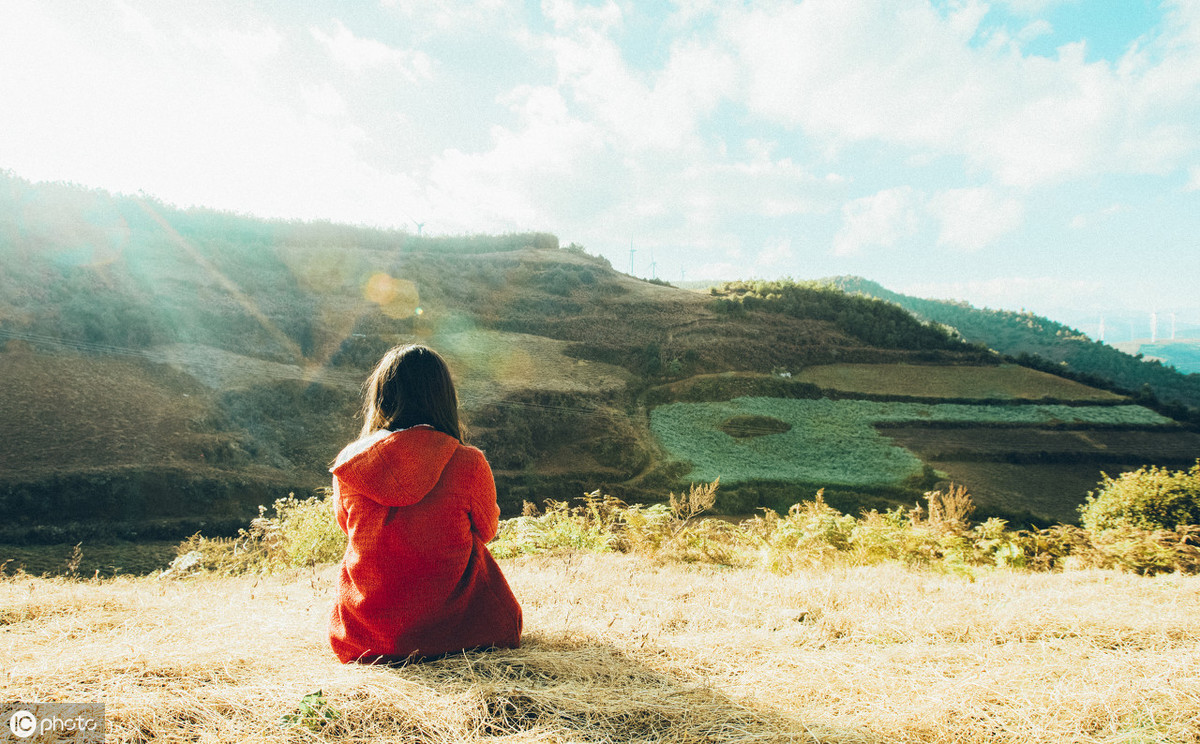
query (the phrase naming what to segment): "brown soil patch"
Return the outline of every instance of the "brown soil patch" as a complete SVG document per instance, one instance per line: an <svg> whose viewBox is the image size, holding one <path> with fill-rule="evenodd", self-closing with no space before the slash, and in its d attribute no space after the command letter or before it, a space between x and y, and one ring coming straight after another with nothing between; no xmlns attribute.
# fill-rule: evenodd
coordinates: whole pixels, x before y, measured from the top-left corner
<svg viewBox="0 0 1200 744"><path fill-rule="evenodd" d="M1015 365L981 366L889 364L840 364L815 366L796 373L796 379L830 389L859 394L981 399L1033 399L1052 398L1062 400L1106 401L1123 400L1122 396L1039 371Z"/></svg>
<svg viewBox="0 0 1200 744"><path fill-rule="evenodd" d="M1200 455L1200 434L1184 431L1064 430L1051 430L1032 428L988 428L934 429L922 427L888 427L880 432L925 459L969 459L974 456L1037 455L1089 458L1094 459L1132 457L1148 462L1191 461Z"/></svg>
<svg viewBox="0 0 1200 744"><path fill-rule="evenodd" d="M186 377L141 360L110 357L90 357L22 351L0 353L0 428L6 433L0 440L0 461L7 476L40 471L62 471L120 464L156 464L168 459L188 458L188 450L201 448L204 443L203 428L212 405L205 390Z"/></svg>

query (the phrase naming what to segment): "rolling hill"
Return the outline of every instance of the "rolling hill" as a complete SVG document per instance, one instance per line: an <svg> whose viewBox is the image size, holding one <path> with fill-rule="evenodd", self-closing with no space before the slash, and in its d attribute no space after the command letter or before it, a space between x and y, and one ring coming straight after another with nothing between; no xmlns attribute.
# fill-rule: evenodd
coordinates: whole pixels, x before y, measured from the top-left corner
<svg viewBox="0 0 1200 744"><path fill-rule="evenodd" d="M895 303L924 320L954 328L967 341L985 345L1004 355L1021 358L1028 364L1056 365L1055 373L1074 375L1095 384L1114 386L1122 391L1142 394L1148 403L1157 403L1175 408L1173 414L1200 422L1200 374L1187 373L1190 367L1182 366L1178 369L1165 365L1150 352L1146 360L1092 339L1070 327L1033 314L975 308L965 303L917 298L893 292L872 281L858 277L838 277L824 281L842 290ZM1177 353L1183 362L1194 361L1195 351L1183 344Z"/></svg>
<svg viewBox="0 0 1200 744"><path fill-rule="evenodd" d="M1122 395L1015 364L892 305L826 287L784 284L760 297L736 285L699 293L622 275L605 261L543 233L442 238L332 224L271 221L203 210L180 210L153 200L0 176L0 427L0 508L6 516L0 540L66 540L91 535L165 536L231 530L289 491L303 497L328 484L327 463L356 432L359 385L381 353L394 344L423 341L445 353L457 377L470 437L493 462L503 510L517 513L525 500L566 499L597 488L629 500L656 500L698 478L722 477L722 509L734 513L788 505L825 486L831 503L850 509L911 504L922 491L952 478L974 489L984 512L1040 520L1068 519L1100 473L1146 463L1176 464L1197 453L1195 433ZM1022 446L990 443L988 432L1036 431L1047 456ZM770 464L815 459L815 451L829 454L817 469ZM939 444L956 429L965 433L957 450ZM714 406L724 412L703 417L687 406ZM872 457L902 465L880 471ZM754 460L758 469L728 466Z"/></svg>

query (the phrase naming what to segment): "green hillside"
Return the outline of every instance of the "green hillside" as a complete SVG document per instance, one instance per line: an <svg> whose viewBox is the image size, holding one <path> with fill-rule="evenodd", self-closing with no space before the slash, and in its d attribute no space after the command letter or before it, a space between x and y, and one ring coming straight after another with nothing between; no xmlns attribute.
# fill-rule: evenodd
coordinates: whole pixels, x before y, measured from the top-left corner
<svg viewBox="0 0 1200 744"><path fill-rule="evenodd" d="M1127 397L1019 367L891 304L816 284L731 285L704 293L621 275L604 260L544 233L436 238L341 225L264 220L204 210L180 210L144 197L126 197L60 184L34 184L0 174L0 427L0 507L7 516L0 540L71 540L117 534L144 538L234 529L279 497L327 486L329 460L354 436L360 383L384 350L397 343L426 342L446 354L456 374L471 440L488 453L505 513L517 513L525 500L568 499L598 488L627 500L658 500L696 478L723 477L721 509L743 513L764 506L782 508L826 485L841 508L906 504L949 477L968 484L990 513L1067 520L1103 469L1140 464L1146 442L1115 438L1107 460L1064 443L1054 465L1075 468L1071 485L1018 452L988 452L988 464L1015 467L1019 472L958 474L979 465L927 442L945 421L846 413L882 403L975 406L960 427L1002 428L1013 415L1054 441L1068 434L1063 422L1039 418L1037 406L1058 405L1116 415L1131 403ZM801 407L764 429L760 418L698 422L673 413L683 403L728 404L736 398L761 399L765 411L797 404L835 403L833 419ZM835 444L839 425L906 465L877 472L876 454ZM1102 425L1171 437L1191 434L1153 417ZM679 444L703 436L713 440L702 451ZM1176 454L1146 462L1176 463ZM755 463L736 460L749 450Z"/></svg>
<svg viewBox="0 0 1200 744"><path fill-rule="evenodd" d="M1200 375L1182 373L1156 360L1143 360L1091 339L1076 330L1034 314L975 308L965 303L916 298L889 291L877 283L858 277L838 277L827 281L830 286L894 303L927 321L951 327L968 342L982 344L1004 355L1023 359L1024 363L1041 366L1054 371L1072 374L1093 384L1110 384L1127 391L1145 394L1148 402L1182 409L1174 415L1189 415L1200 421Z"/></svg>

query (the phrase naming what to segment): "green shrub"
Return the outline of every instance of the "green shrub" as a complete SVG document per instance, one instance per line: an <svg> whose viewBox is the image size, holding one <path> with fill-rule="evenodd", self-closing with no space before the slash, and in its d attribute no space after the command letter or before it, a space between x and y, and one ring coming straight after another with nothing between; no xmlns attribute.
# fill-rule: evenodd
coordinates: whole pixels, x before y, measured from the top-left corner
<svg viewBox="0 0 1200 744"><path fill-rule="evenodd" d="M1100 529L1059 525L1043 530L1013 532L1003 520L993 518L974 526L968 521L974 506L962 487L927 492L925 506L868 512L855 518L825 503L823 489L812 500L796 503L782 516L772 510L740 524L698 516L714 505L718 482L695 485L681 495L670 494L667 504L631 505L595 490L575 504L549 500L541 511L527 503L523 516L502 521L490 548L498 559L558 550L637 553L661 560L762 567L782 574L813 566L874 564L892 561L970 574L981 567L1050 571L1077 568L1117 569L1145 575L1169 572L1200 573L1200 525L1181 525L1168 529L1147 529L1123 524ZM205 538L198 534L178 546L179 557L165 575L177 576L198 569L227 574L266 571L337 561L345 550L345 537L336 524L329 493L308 499L278 499L269 517L266 508L235 538ZM1143 478L1189 479L1195 485L1200 463L1187 474L1140 470Z"/></svg>
<svg viewBox="0 0 1200 744"><path fill-rule="evenodd" d="M177 548L178 556L191 558L180 565L225 574L236 574L312 565L340 560L346 548L346 537L336 522L332 496L328 488L322 495L300 500L291 494L286 498L276 500L272 508L274 515L268 517L266 507L259 506L260 516L252 520L248 529L242 529L236 538L208 538L196 533Z"/></svg>
<svg viewBox="0 0 1200 744"><path fill-rule="evenodd" d="M618 518L617 513L624 505L618 500L595 491L586 496L583 505L573 507L567 502L548 500L540 515L535 505L526 502L523 516L514 519L504 520L489 547L495 557L504 558L541 553L559 549L568 549L606 552L614 549L617 538L613 527Z"/></svg>
<svg viewBox="0 0 1200 744"><path fill-rule="evenodd" d="M823 491L818 491L814 500L802 502L791 507L783 518L768 509L753 530L761 537L760 565L775 572L786 573L801 567L825 563L836 554L848 551L857 521L853 516L845 515L824 503Z"/></svg>
<svg viewBox="0 0 1200 744"><path fill-rule="evenodd" d="M1188 471L1172 471L1154 466L1142 467L1135 471L1124 473L1114 479L1105 474L1098 491L1089 493L1081 510L1082 524L1088 530L1096 532L1118 529L1138 529L1143 530L1172 529L1178 526L1200 524L1200 461Z"/></svg>
<svg viewBox="0 0 1200 744"><path fill-rule="evenodd" d="M341 560L347 545L347 538L336 522L332 494L328 492L322 497L314 497L301 501L292 496L275 502L275 509L281 535L280 548L287 564L293 566L309 566L321 563L335 562Z"/></svg>
<svg viewBox="0 0 1200 744"><path fill-rule="evenodd" d="M534 505L527 503L522 517L503 521L496 537L488 547L498 559L561 549L578 550L635 552L680 560L728 563L734 559L729 532L737 527L717 520L694 520L695 516L713 507L718 482L708 484L693 485L689 491L681 495L670 494L668 504L630 505L597 490L585 495L580 505L550 500L540 513Z"/></svg>

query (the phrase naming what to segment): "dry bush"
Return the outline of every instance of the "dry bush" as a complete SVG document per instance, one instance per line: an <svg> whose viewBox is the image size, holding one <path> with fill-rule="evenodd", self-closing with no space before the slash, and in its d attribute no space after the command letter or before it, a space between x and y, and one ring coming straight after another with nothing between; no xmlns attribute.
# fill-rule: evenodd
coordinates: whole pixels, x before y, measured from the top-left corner
<svg viewBox="0 0 1200 744"><path fill-rule="evenodd" d="M785 573L801 568L827 564L848 551L857 521L854 517L843 514L825 503L823 489L817 492L814 500L792 505L786 516L781 517L772 510L767 510L748 525L748 531L759 540L759 565L776 572Z"/></svg>
<svg viewBox="0 0 1200 744"><path fill-rule="evenodd" d="M928 508L928 523L945 525L953 528L963 528L969 525L969 520L975 509L974 503L965 486L957 486L951 484L947 492L938 491L929 491L924 494L927 500Z"/></svg>
<svg viewBox="0 0 1200 744"><path fill-rule="evenodd" d="M694 517L710 509L714 506L720 478L710 483L704 484L692 484L688 492L677 496L673 492L669 494L669 504L672 515L678 520L685 521Z"/></svg>
<svg viewBox="0 0 1200 744"><path fill-rule="evenodd" d="M597 491L585 495L582 505L573 506L568 502L548 500L540 512L533 504L526 502L522 516L501 522L497 535L489 545L491 552L498 558L532 555L561 549L600 551L612 550L617 542L614 526L624 505L621 501Z"/></svg>
<svg viewBox="0 0 1200 744"><path fill-rule="evenodd" d="M1116 567L1143 575L1177 572L1192 574L1200 572L1200 525L1182 525L1171 529L1145 530L1130 528L1107 530L1093 535L1092 540L1096 550L1104 559L1102 567Z"/></svg>
<svg viewBox="0 0 1200 744"><path fill-rule="evenodd" d="M497 536L488 546L499 559L566 550L617 551L647 555L661 561L699 562L730 566L759 566L781 574L815 566L870 565L889 561L968 573L988 568L1059 570L1070 568L1116 568L1142 574L1200 572L1200 526L1182 526L1173 530L1111 529L1100 532L1062 525L1043 530L1012 532L1003 520L992 518L974 526L969 519L975 508L970 495L961 485L926 493L926 506L851 517L829 506L819 490L812 500L797 503L782 516L770 510L739 525L699 516L714 504L719 482L695 484L685 493L670 495L666 504L630 505L596 490L574 503L548 500L541 511L529 503L521 517L502 521ZM292 497L276 501L272 517L263 513L235 539L192 537L178 548L179 556L168 573L175 575L198 569L227 574L268 571L339 560L346 540L334 521L329 495L300 501Z"/></svg>

